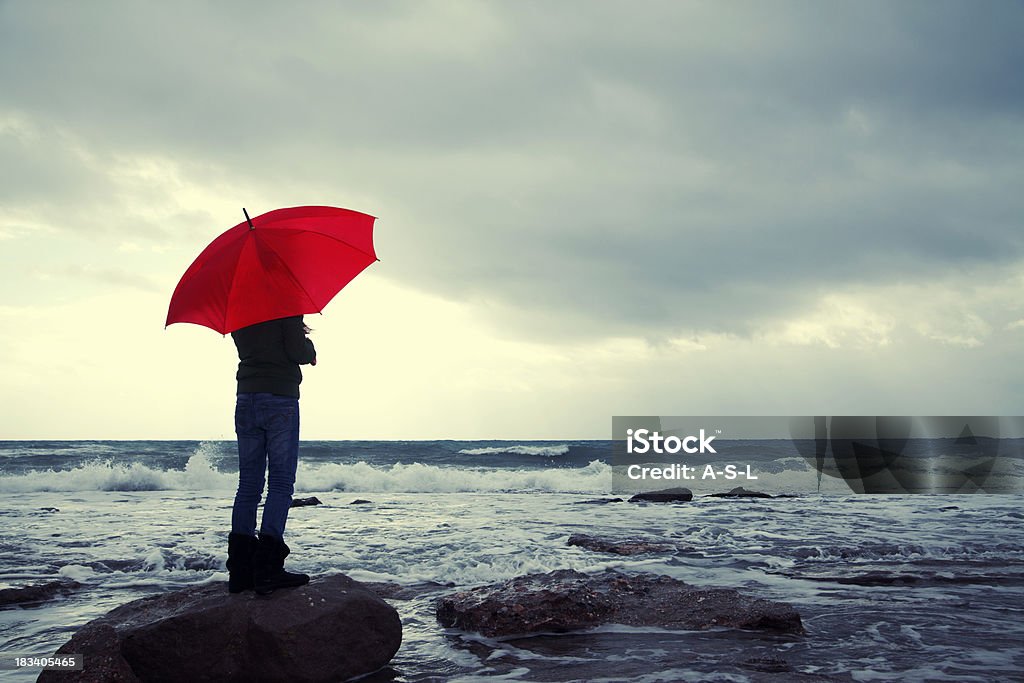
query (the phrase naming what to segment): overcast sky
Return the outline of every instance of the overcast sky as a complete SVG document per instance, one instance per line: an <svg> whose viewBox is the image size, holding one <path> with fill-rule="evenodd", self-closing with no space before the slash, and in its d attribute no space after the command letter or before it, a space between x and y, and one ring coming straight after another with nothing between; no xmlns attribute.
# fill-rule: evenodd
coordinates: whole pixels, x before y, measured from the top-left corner
<svg viewBox="0 0 1024 683"><path fill-rule="evenodd" d="M249 214L308 203L341 206L376 215L377 262L310 322L320 361L302 383L303 438L610 438L612 415L1021 414L1024 409L1024 5L1013 2L456 2L73 2L0 0L0 438L233 438L234 347L230 339L191 324L162 328L169 298L180 275L208 242Z"/></svg>

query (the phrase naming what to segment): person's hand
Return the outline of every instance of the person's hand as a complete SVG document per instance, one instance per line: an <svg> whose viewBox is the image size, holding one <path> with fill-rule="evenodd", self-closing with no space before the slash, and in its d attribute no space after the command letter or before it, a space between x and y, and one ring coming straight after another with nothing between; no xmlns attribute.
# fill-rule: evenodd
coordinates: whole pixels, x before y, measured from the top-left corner
<svg viewBox="0 0 1024 683"><path fill-rule="evenodd" d="M311 361L311 365L314 366L318 365L317 364L316 358Z"/></svg>

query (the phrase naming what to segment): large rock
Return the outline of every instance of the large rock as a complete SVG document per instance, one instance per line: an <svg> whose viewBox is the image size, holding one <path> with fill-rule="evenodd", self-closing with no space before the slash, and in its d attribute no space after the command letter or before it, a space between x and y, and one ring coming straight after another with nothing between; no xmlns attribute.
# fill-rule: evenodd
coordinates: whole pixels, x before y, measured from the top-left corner
<svg viewBox="0 0 1024 683"><path fill-rule="evenodd" d="M79 672L44 671L38 681L125 682L286 681L293 682L335 682L370 673L388 664L401 644L401 624L397 611L363 585L343 575L316 578L304 587L278 590L269 596L257 597L252 592L230 595L224 582L188 588L130 602L83 626L57 653L83 653L85 669Z"/></svg>
<svg viewBox="0 0 1024 683"><path fill-rule="evenodd" d="M545 574L533 574L512 579L499 585L462 591L442 598L437 602L437 617L442 625L477 632L489 637L545 632L558 632L589 628L608 623L688 629L727 627L785 633L803 633L800 616L791 605L742 595L734 589L698 588L667 576L648 574L628 575L614 571L591 575L571 570L561 570Z"/></svg>

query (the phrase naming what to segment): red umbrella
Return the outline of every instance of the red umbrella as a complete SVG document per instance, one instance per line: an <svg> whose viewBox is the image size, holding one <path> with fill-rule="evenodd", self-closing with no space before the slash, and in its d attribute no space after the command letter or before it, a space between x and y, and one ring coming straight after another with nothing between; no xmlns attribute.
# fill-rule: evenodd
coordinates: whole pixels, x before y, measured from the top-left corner
<svg viewBox="0 0 1024 683"><path fill-rule="evenodd" d="M275 210L246 220L217 237L196 259L183 275L171 298L166 323L188 322L208 327L224 334L260 322L290 316L319 312L349 282L377 259L373 245L373 216L345 209L325 206L303 206Z"/></svg>

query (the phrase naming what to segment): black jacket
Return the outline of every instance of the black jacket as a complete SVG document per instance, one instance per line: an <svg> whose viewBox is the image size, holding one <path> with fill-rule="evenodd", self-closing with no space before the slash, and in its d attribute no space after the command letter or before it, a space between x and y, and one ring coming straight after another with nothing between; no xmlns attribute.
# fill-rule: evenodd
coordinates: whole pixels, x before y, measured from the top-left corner
<svg viewBox="0 0 1024 683"><path fill-rule="evenodd" d="M312 341L305 336L302 315L258 323L230 333L238 350L239 362L237 374L237 393L250 393L265 392L298 398L302 376L299 365L315 363L316 353Z"/></svg>

